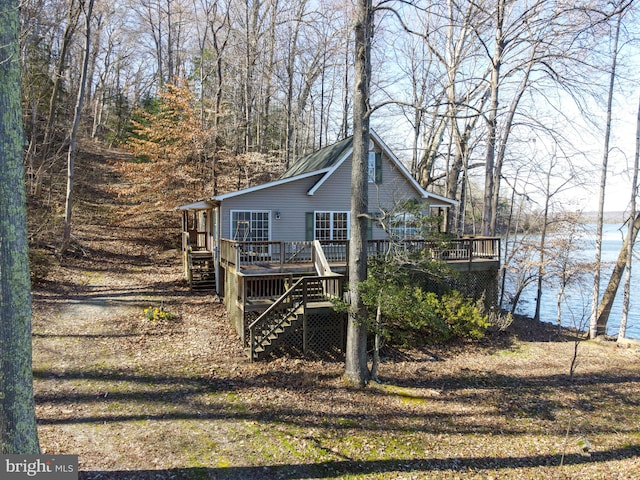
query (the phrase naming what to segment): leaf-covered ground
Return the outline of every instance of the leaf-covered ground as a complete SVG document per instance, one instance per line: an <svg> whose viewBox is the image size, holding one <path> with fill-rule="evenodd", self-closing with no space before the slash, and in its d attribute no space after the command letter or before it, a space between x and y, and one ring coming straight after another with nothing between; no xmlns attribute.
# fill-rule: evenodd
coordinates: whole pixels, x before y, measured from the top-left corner
<svg viewBox="0 0 640 480"><path fill-rule="evenodd" d="M81 479L301 479L305 478L448 479L627 479L640 478L640 349L618 348L610 342L581 342L578 346L578 361L573 381L568 377L575 343L567 333L560 337L552 326L518 318L507 332L493 334L481 343L434 348L429 351L388 351L380 370L383 383L359 391L343 386L341 363L284 358L265 363L249 364L222 307L212 295L190 293L181 276L178 215L170 209L181 199L172 191L159 192L144 174L144 166L122 168L124 159L94 154L81 156L74 242L71 254L34 285L34 376L40 443L46 453L79 455ZM144 319L144 308L161 306L176 318L155 322Z"/></svg>

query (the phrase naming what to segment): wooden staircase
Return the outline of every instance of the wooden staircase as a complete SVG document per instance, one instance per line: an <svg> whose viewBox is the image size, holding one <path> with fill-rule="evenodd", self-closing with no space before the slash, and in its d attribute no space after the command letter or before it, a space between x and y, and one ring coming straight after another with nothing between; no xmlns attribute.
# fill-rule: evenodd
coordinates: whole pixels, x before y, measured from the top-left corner
<svg viewBox="0 0 640 480"><path fill-rule="evenodd" d="M202 291L215 291L216 287L215 270L215 263L211 254L211 252L201 252L196 251L188 253L188 278L190 286L193 290Z"/></svg>
<svg viewBox="0 0 640 480"><path fill-rule="evenodd" d="M291 345L300 345L302 353L306 353L306 317L316 310L331 308L330 298L336 295L338 289L337 285L341 283L335 275L326 277L303 277L297 280L290 288L253 322L248 326L247 353L251 361L264 359L280 347L284 347L291 351Z"/></svg>

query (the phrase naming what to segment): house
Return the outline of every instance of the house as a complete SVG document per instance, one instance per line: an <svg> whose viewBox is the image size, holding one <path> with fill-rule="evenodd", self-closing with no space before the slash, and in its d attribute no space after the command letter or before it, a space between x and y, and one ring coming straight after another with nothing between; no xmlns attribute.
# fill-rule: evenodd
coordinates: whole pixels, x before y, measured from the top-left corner
<svg viewBox="0 0 640 480"><path fill-rule="evenodd" d="M252 360L255 356L254 347L257 325L274 310L288 318L282 323L262 328L261 338L275 337L282 334L297 318L290 305L308 307L313 304L313 313L303 312L299 332L295 333L304 344L302 349L306 352L312 334L307 331L306 320L314 316L321 319L318 323L326 326L325 316L331 316L327 296L340 296L346 266L350 225L352 136L299 159L278 180L179 207L182 215L184 273L194 288L211 288L223 297L231 319L241 337L250 347ZM427 214L445 216L445 210L455 205L456 201L425 191L378 135L371 131L369 147L369 207L372 219L381 211L389 211L406 200L418 200ZM478 260L491 261L490 271L497 273L499 243L494 239L465 239L453 243L438 254L470 271L477 270ZM370 221L369 235L371 254L381 250L389 237L376 221ZM413 225L401 221L395 226L400 237L412 233ZM344 325L335 321L335 341L329 341L332 349L342 341L338 332ZM282 299L286 292L299 297ZM259 346L265 350L273 350L270 344ZM428 240L420 248L428 248Z"/></svg>

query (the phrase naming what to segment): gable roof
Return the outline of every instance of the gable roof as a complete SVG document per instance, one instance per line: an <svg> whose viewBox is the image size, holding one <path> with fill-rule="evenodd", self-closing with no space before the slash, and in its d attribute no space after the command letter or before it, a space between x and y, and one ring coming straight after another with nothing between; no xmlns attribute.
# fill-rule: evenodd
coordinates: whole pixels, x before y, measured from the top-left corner
<svg viewBox="0 0 640 480"><path fill-rule="evenodd" d="M348 138L330 146L321 149L313 153L297 159L291 167L280 176L280 179L288 178L306 173L317 171L332 167L342 157L345 152L352 152L353 136Z"/></svg>
<svg viewBox="0 0 640 480"><path fill-rule="evenodd" d="M212 200L219 201L287 183L314 176L321 176L311 189L306 194L312 196L331 176L353 152L353 136L348 138L329 146L323 148L313 153L300 158L285 172L277 180L259 185L213 197ZM374 131L370 130L371 139L375 141L394 165L423 199L429 199L438 201L431 206L450 207L459 203L455 200L429 192L423 189L402 163Z"/></svg>

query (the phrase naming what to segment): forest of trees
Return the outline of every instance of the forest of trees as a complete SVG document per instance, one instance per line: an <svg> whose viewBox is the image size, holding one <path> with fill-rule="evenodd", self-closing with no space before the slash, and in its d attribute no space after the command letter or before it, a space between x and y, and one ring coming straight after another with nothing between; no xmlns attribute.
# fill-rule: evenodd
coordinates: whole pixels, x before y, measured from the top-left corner
<svg viewBox="0 0 640 480"><path fill-rule="evenodd" d="M356 2L325 0L124 0L95 3L85 0L26 0L21 3L20 37L27 188L31 200L45 201L56 187L53 174L62 165L70 164L68 184L72 185L75 136L87 136L109 145L127 147L142 160L159 165L163 172L178 172L180 165L197 166L200 198L271 179L298 157L353 134ZM637 49L637 9L631 0L437 0L385 0L373 3L367 121L383 137L424 187L460 201L459 208L449 213L449 229L454 234L508 235L534 225L538 233L565 227L570 214L582 208L567 192L588 192L595 199L598 179L606 186L606 172L630 155L635 142L618 128L629 112L625 100L637 95L634 62ZM505 251L505 267L528 273L521 285L542 280L547 270L541 263L522 266L523 248ZM546 257L538 244L539 260ZM555 258L549 246L546 259Z"/></svg>
<svg viewBox="0 0 640 480"><path fill-rule="evenodd" d="M88 1L28 0L21 3L21 51L25 124L28 146L26 158L30 192L39 194L71 128L85 57L88 63L81 132L111 144L126 145L138 126L138 152L149 150L163 160L201 162L212 181L217 162L230 162L236 170L264 161L277 173L297 157L352 134L354 4L326 0L122 0L94 5L89 23L84 18ZM617 93L632 93L635 14L630 1L444 1L384 1L374 5L375 15L372 51L371 124L403 158L421 184L450 197L465 200L449 220L453 232L493 234L503 228L509 198L529 209L542 209L530 199L543 197L540 180L553 162L553 176L573 187L586 183L598 170L599 152L584 139L604 136L604 113L612 56L618 55ZM617 53L612 51L616 22L622 23ZM237 188L234 182L226 185L219 171L216 189ZM167 98L174 115L166 115ZM166 128L175 129L171 139Z"/></svg>

